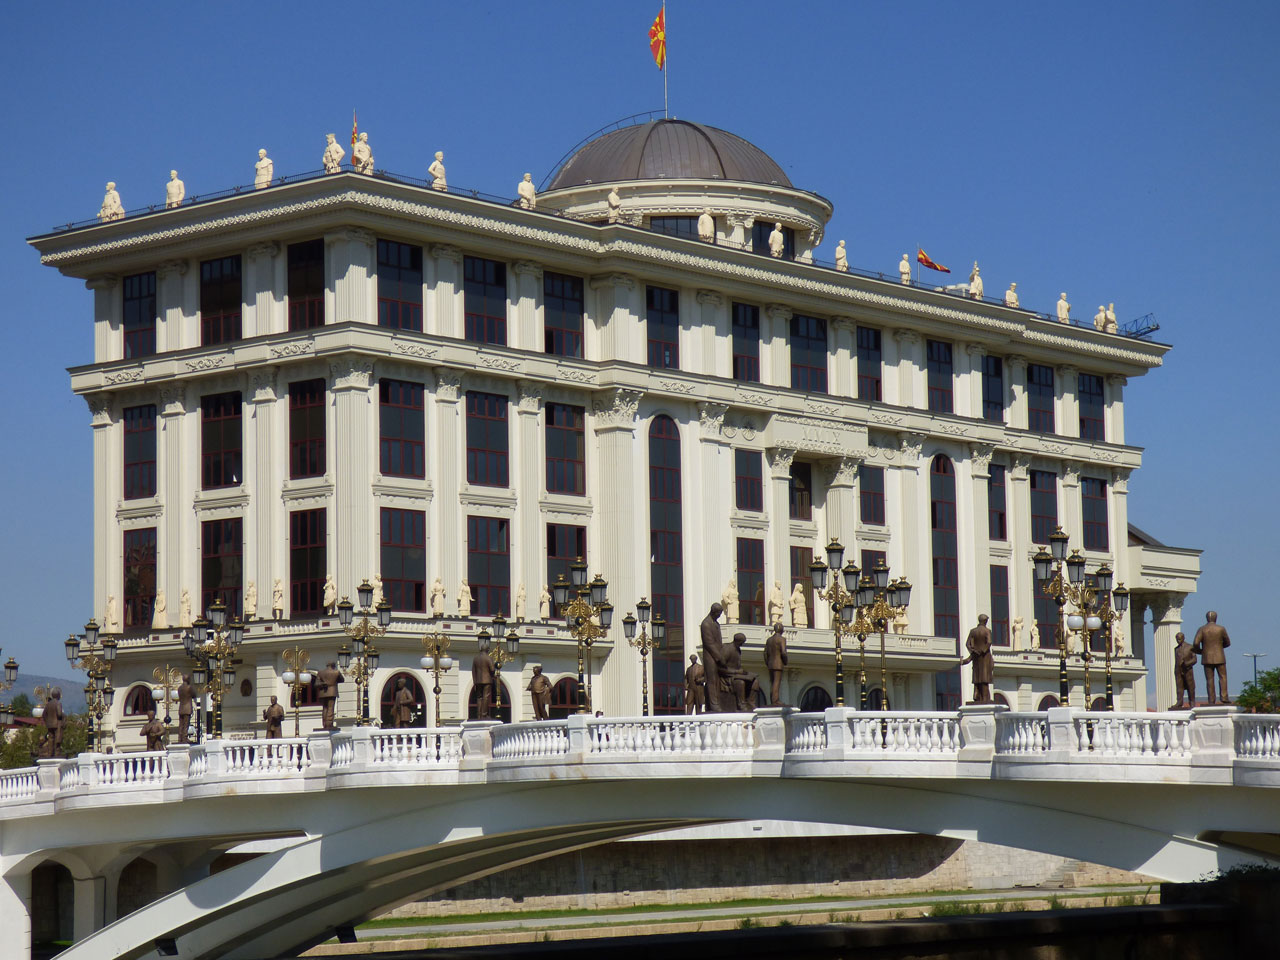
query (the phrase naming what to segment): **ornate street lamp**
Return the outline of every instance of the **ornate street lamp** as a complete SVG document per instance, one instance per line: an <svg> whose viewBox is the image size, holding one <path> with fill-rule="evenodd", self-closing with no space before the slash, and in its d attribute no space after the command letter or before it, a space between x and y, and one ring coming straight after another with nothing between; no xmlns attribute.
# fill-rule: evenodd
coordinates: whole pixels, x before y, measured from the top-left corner
<svg viewBox="0 0 1280 960"><path fill-rule="evenodd" d="M11 656L4 665L3 680L0 680L0 692L6 692L12 688L16 681L19 668L17 661ZM0 726L10 726L13 722L13 712L8 704L0 702Z"/></svg>
<svg viewBox="0 0 1280 960"><path fill-rule="evenodd" d="M211 604L203 618L197 618L182 639L186 652L198 665L193 671L193 683L197 686L205 686L212 703L212 737L219 740L223 734L222 707L224 692L234 684L236 676L232 660L244 639L244 625L237 614L229 621L225 602L219 597ZM196 681L196 676L204 677L204 682ZM200 705L203 710L203 696Z"/></svg>
<svg viewBox="0 0 1280 960"><path fill-rule="evenodd" d="M384 599L376 605L376 609L372 607L373 588L366 578L357 588L358 597L361 608L359 622L353 625L354 607L347 596L337 605L341 627L352 642L353 654L343 645L339 651L340 664L344 671L351 665L351 676L357 686L359 709L357 725L369 725L369 684L381 658L372 640L385 636L391 620L391 604Z"/></svg>
<svg viewBox="0 0 1280 960"><path fill-rule="evenodd" d="M599 574L587 585L587 564L579 557L570 567L570 582L561 574L552 588L554 603L577 644L578 674L577 696L579 713L589 713L591 708L590 692L584 685L584 655L589 653L591 645L606 634L612 624L613 606L607 601L607 582Z"/></svg>
<svg viewBox="0 0 1280 960"><path fill-rule="evenodd" d="M92 619L86 624L83 642L71 634L64 643L64 648L71 667L86 671L88 679L85 689L88 724L86 750L93 753L95 746L101 747L106 741L105 717L109 712L114 700L114 690L109 679L118 651L118 642L110 635L103 635L99 644L100 628L96 621Z"/></svg>
<svg viewBox="0 0 1280 960"><path fill-rule="evenodd" d="M859 709L868 709L868 690L865 660L865 645L867 634L878 631L880 635L881 671L881 711L890 709L887 681L887 662L886 637L889 621L905 612L908 606L912 587L905 577L890 581L890 569L882 558L869 570L861 571L850 561L842 571L845 584L846 604L841 606L840 613L845 633L858 636L860 657L859 670Z"/></svg>
<svg viewBox="0 0 1280 960"><path fill-rule="evenodd" d="M300 737L300 708L303 690L309 687L313 675L305 669L309 662L309 651L296 646L283 652L282 657L289 668L282 675L282 680L290 687L295 723L294 738Z"/></svg>
<svg viewBox="0 0 1280 960"><path fill-rule="evenodd" d="M440 683L440 674L453 668L454 660L446 654L450 644L450 639L442 633L424 635L421 639L426 655L420 658L422 668L432 672L433 677L434 713L434 724L437 729L443 725L440 716L440 698L442 691Z"/></svg>
<svg viewBox="0 0 1280 960"><path fill-rule="evenodd" d="M666 633L666 621L660 616L653 620L653 633L651 638L646 630L651 614L651 604L644 597L636 604L636 615L629 614L623 619L624 634L629 644L640 652L642 659L642 716L650 716L648 672L648 655L651 650L659 649L665 641ZM640 628L639 636L636 635L637 622Z"/></svg>
<svg viewBox="0 0 1280 960"><path fill-rule="evenodd" d="M850 561L847 566L843 566L844 548L834 537L827 546L827 563L815 555L810 567L811 578L818 597L831 605L834 638L836 706L844 706L844 675L842 638L854 632L852 627L856 605L854 593L858 581L859 569ZM842 576L832 576L833 571Z"/></svg>
<svg viewBox="0 0 1280 960"><path fill-rule="evenodd" d="M154 684L152 688L153 700L164 703L164 711L162 721L166 728L165 736L168 743L168 728L172 721L170 705L176 699L177 689L182 684L182 674L180 669L166 665L154 668L152 673Z"/></svg>
<svg viewBox="0 0 1280 960"><path fill-rule="evenodd" d="M482 627L477 635L478 648L481 652L489 653L495 666L494 693L495 712L501 709L501 670L503 665L514 660L519 653L520 641L517 631L513 627L505 635L506 645L505 650L502 644L506 622L505 617L498 613L492 620L493 632L492 636L487 629ZM496 645L491 642L496 637L497 641Z"/></svg>

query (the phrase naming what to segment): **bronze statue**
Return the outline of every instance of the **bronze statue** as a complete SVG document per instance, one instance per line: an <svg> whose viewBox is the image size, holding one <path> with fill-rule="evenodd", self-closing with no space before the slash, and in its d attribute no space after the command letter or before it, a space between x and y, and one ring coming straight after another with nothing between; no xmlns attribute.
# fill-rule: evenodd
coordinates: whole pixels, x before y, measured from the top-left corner
<svg viewBox="0 0 1280 960"><path fill-rule="evenodd" d="M412 692L408 687L405 678L401 677L397 679L392 708L391 720L393 728L405 728L411 726L416 702Z"/></svg>
<svg viewBox="0 0 1280 960"><path fill-rule="evenodd" d="M725 662L725 650L722 639L721 629L718 619L723 611L721 604L715 601L711 606L708 614L701 623L700 627L703 665L705 673L707 708L712 713L726 712L728 705L722 702L721 691L721 671Z"/></svg>
<svg viewBox="0 0 1280 960"><path fill-rule="evenodd" d="M782 624L778 623L773 626L773 631L766 640L764 654L766 666L769 672L771 689L770 700L770 706L785 706L780 698L780 687L783 671L788 662L788 656Z"/></svg>
<svg viewBox="0 0 1280 960"><path fill-rule="evenodd" d="M494 662L487 652L481 651L476 654L472 663L472 679L476 697L477 719L490 719L493 686L496 672Z"/></svg>
<svg viewBox="0 0 1280 960"><path fill-rule="evenodd" d="M721 672L722 680L727 681L730 693L734 700L734 709L738 712L752 712L761 690L757 676L745 670L741 665L741 652L746 640L745 635L740 632L735 634L731 643L724 648L724 661Z"/></svg>
<svg viewBox="0 0 1280 960"><path fill-rule="evenodd" d="M189 733L190 721L193 711L194 702L197 692L191 681L190 674L182 676L182 681L176 689L179 709L179 743L189 743Z"/></svg>
<svg viewBox="0 0 1280 960"><path fill-rule="evenodd" d="M336 728L334 720L336 701L338 694L338 686L345 678L339 670L335 661L330 661L316 675L317 694L322 710L322 728L326 730L332 730Z"/></svg>
<svg viewBox="0 0 1280 960"><path fill-rule="evenodd" d="M530 693L535 720L549 720L549 709L552 685L549 679L543 675L541 665L534 665L533 670L533 676L527 688Z"/></svg>
<svg viewBox="0 0 1280 960"><path fill-rule="evenodd" d="M685 714L705 713L707 709L704 668L698 661L697 654L690 654L690 665L685 672Z"/></svg>
<svg viewBox="0 0 1280 960"><path fill-rule="evenodd" d="M166 731L165 726L162 722L156 719L156 710L148 710L147 717L147 723L141 728L140 735L146 738L146 751L159 751L164 749L163 739Z"/></svg>
<svg viewBox="0 0 1280 960"><path fill-rule="evenodd" d="M968 654L961 662L961 666L972 663L973 667L972 679L974 690L972 703L977 704L993 703L991 688L993 677L993 659L991 651L991 634L987 625L989 618L987 614L979 614L978 625L971 629L965 643Z"/></svg>
<svg viewBox="0 0 1280 960"><path fill-rule="evenodd" d="M278 702L277 697L273 695L270 699L270 705L263 711L263 720L267 722L266 739L282 739L282 726L285 715L285 710Z"/></svg>
<svg viewBox="0 0 1280 960"><path fill-rule="evenodd" d="M42 718L45 728L45 734L40 743L39 756L49 758L57 757L61 754L65 725L65 719L61 699L61 688L55 686L50 690L45 702Z"/></svg>
<svg viewBox="0 0 1280 960"><path fill-rule="evenodd" d="M1186 709L1195 707L1195 684L1194 667L1198 661L1193 646L1187 642L1183 632L1177 632L1175 640L1175 689L1178 699L1173 709L1183 709L1183 692L1187 695Z"/></svg>
<svg viewBox="0 0 1280 960"><path fill-rule="evenodd" d="M1231 645L1227 630L1217 623L1217 612L1211 610L1206 613L1206 624L1200 627L1194 639L1193 648L1194 652L1200 655L1205 673L1209 706L1215 704L1214 676L1216 672L1218 678L1220 695L1219 702L1229 705L1226 664L1225 659L1225 648Z"/></svg>

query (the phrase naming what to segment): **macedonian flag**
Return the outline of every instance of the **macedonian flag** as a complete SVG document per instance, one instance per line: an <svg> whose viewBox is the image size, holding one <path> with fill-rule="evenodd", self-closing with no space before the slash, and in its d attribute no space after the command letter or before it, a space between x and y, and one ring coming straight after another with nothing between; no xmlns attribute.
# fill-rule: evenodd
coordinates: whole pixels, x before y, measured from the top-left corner
<svg viewBox="0 0 1280 960"><path fill-rule="evenodd" d="M351 146L354 147L358 139L358 131L356 111L353 109L353 123L351 137Z"/></svg>
<svg viewBox="0 0 1280 960"><path fill-rule="evenodd" d="M649 31L649 38L652 54L659 69L665 68L666 52L665 21L665 3Z"/></svg>
<svg viewBox="0 0 1280 960"><path fill-rule="evenodd" d="M917 262L926 268L945 273L951 273L950 268L938 264L931 260L923 250L918 247Z"/></svg>

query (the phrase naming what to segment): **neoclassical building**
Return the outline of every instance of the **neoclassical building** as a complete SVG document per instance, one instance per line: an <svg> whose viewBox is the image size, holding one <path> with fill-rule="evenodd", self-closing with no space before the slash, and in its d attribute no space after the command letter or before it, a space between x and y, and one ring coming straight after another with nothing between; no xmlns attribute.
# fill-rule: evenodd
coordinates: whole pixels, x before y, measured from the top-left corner
<svg viewBox="0 0 1280 960"><path fill-rule="evenodd" d="M189 620L219 597L248 624L223 707L231 735L252 735L272 694L288 703L283 651L301 645L317 667L345 640L338 618L324 609L325 579L354 600L359 582L377 577L394 614L370 688L375 717L399 677L410 681L422 723L435 723L431 676L419 666L424 633L444 633L459 664L442 677L442 718L466 716L477 631L498 613L514 624L522 645L502 672L506 716L531 718L528 682L535 663L556 683L553 704L567 711L576 685L576 644L557 618L542 619L541 594L579 556L608 580L616 626L588 656L594 707L615 715L641 712L641 656L623 640L620 619L646 597L669 624L667 646L650 659L655 710L682 712L684 667L709 604L736 585L747 667L759 671L771 597L782 596L790 655L783 699L816 710L835 696L831 613L813 593L808 564L834 536L864 569L881 560L914 585L910 606L885 643L884 670L893 707L925 709L959 704L961 639L980 613L990 613L997 645L995 691L1015 710L1057 703L1056 607L1034 589L1031 558L1059 524L1094 568L1105 560L1135 593L1134 617L1115 664L1118 709L1146 706L1142 613L1153 610L1159 696L1172 697L1171 649L1183 595L1195 589L1199 552L1167 547L1128 526L1128 482L1142 455L1125 437L1124 398L1129 381L1159 366L1167 345L909 283L820 264L814 256L833 208L823 196L795 187L767 154L731 133L685 121L661 120L615 130L584 145L555 172L533 208L433 189L429 182L345 172L314 176L32 238L44 262L93 290L94 362L71 369L72 386L91 410L94 459L94 609L81 612L119 636L114 717L121 747L132 749L155 666L189 666L180 639ZM881 667L879 636L867 643L872 702L878 702ZM846 700L858 703L858 652L845 649ZM355 686L344 683L337 712L344 723L356 714ZM1072 703L1083 704L1081 660L1071 657ZM302 726L316 727L320 712L303 693ZM444 616L432 616L432 584L445 588ZM791 599L798 583L805 608L794 621ZM1103 692L1098 660L1091 693Z"/></svg>

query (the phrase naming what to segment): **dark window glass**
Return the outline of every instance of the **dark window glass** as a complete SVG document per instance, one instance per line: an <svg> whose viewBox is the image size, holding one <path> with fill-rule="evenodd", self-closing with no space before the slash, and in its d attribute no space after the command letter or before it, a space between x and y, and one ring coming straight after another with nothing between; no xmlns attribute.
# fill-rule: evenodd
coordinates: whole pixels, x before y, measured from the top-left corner
<svg viewBox="0 0 1280 960"><path fill-rule="evenodd" d="M550 403L546 407L546 487L548 492L581 495L585 495L585 448L584 407Z"/></svg>
<svg viewBox="0 0 1280 960"><path fill-rule="evenodd" d="M508 520L492 517L468 516L468 579L474 600L473 616L490 617L500 614L507 617L510 613L510 549Z"/></svg>
<svg viewBox="0 0 1280 960"><path fill-rule="evenodd" d="M863 524L885 525L885 473L883 468L861 465L859 470L860 518Z"/></svg>
<svg viewBox="0 0 1280 960"><path fill-rule="evenodd" d="M422 384L402 381L383 379L379 383L380 401L380 471L384 476L425 477L425 428L424 389Z"/></svg>
<svg viewBox="0 0 1280 960"><path fill-rule="evenodd" d="M1009 586L1007 566L992 564L990 568L991 616L991 624L992 644L1000 646L1010 646Z"/></svg>
<svg viewBox="0 0 1280 960"><path fill-rule="evenodd" d="M505 396L469 391L466 395L467 423L467 482L471 484L504 487L508 485L508 432L507 413L508 401Z"/></svg>
<svg viewBox="0 0 1280 960"><path fill-rule="evenodd" d="M1028 427L1031 431L1050 434L1055 432L1054 410L1055 390L1053 367L1047 365L1029 364L1027 368L1027 385Z"/></svg>
<svg viewBox="0 0 1280 960"><path fill-rule="evenodd" d="M242 291L241 278L241 257L236 255L207 261L201 262L200 304L202 345L207 346L241 340Z"/></svg>
<svg viewBox="0 0 1280 960"><path fill-rule="evenodd" d="M326 469L326 399L325 382L323 378L289 383L290 417L289 421L290 467L290 477L295 479L307 477L322 476Z"/></svg>
<svg viewBox="0 0 1280 960"><path fill-rule="evenodd" d="M1038 646L1042 649L1056 648L1057 644L1058 607L1051 597L1046 596L1039 585L1033 585L1033 614L1040 638Z"/></svg>
<svg viewBox="0 0 1280 960"><path fill-rule="evenodd" d="M242 478L242 408L241 395L238 391L206 396L201 400L202 416L201 440L202 450L202 490L239 485Z"/></svg>
<svg viewBox="0 0 1280 960"><path fill-rule="evenodd" d="M156 709L156 702L150 688L145 685L136 685L129 690L124 701L123 715L127 717L137 716L145 717L150 710Z"/></svg>
<svg viewBox="0 0 1280 960"><path fill-rule="evenodd" d="M876 564L883 561L887 563L887 553L884 551L863 549L860 553L860 561L863 574L870 574L875 568Z"/></svg>
<svg viewBox="0 0 1280 960"><path fill-rule="evenodd" d="M123 317L124 359L147 357L156 353L156 331L157 315L156 292L156 273L151 272L125 277L123 281Z"/></svg>
<svg viewBox="0 0 1280 960"><path fill-rule="evenodd" d="M790 545L789 552L790 580L788 584L788 597L783 600L789 608L789 596L794 590L795 584L800 584L804 595L811 620L814 612L813 587L810 566L814 557L814 552L810 546Z"/></svg>
<svg viewBox="0 0 1280 960"><path fill-rule="evenodd" d="M982 358L983 419L994 422L1004 422L1005 399L1002 358L988 355Z"/></svg>
<svg viewBox="0 0 1280 960"><path fill-rule="evenodd" d="M381 540L380 569L386 599L396 611L426 612L425 515L423 511L384 508L380 512Z"/></svg>
<svg viewBox="0 0 1280 960"><path fill-rule="evenodd" d="M1056 480L1056 474L1048 471L1029 470L1030 488L1030 503L1032 530L1032 542L1039 544L1049 544L1050 537L1058 525L1058 514Z"/></svg>
<svg viewBox="0 0 1280 960"><path fill-rule="evenodd" d="M318 239L289 245L287 251L288 328L292 331L310 329L322 326L325 321L324 309L325 277L324 240Z"/></svg>
<svg viewBox="0 0 1280 960"><path fill-rule="evenodd" d="M291 617L316 616L322 614L323 592L326 575L326 512L324 508L311 510L293 511L289 515L290 541L289 539Z"/></svg>
<svg viewBox="0 0 1280 960"><path fill-rule="evenodd" d="M378 326L422 332L423 327L422 285L423 281L422 250L419 246L379 239L377 243Z"/></svg>
<svg viewBox="0 0 1280 960"><path fill-rule="evenodd" d="M771 255L769 243L769 238L774 229L774 223L763 221L758 221L753 224L752 233L752 251L758 254ZM782 259L794 259L796 254L795 243L795 229L783 226L781 230L784 239Z"/></svg>
<svg viewBox="0 0 1280 960"><path fill-rule="evenodd" d="M790 322L792 388L808 392L827 393L827 366L828 348L826 320L795 314Z"/></svg>
<svg viewBox="0 0 1280 960"><path fill-rule="evenodd" d="M954 470L950 460L944 456L936 456L933 461L930 474L931 488L932 570L934 614L934 634L941 637L954 637L958 642L960 634L958 579L958 556L956 512L956 486Z"/></svg>
<svg viewBox="0 0 1280 960"><path fill-rule="evenodd" d="M1105 441L1105 418L1104 383L1102 376L1090 374L1079 374L1077 393L1079 405L1080 427L1080 438L1101 441Z"/></svg>
<svg viewBox="0 0 1280 960"><path fill-rule="evenodd" d="M681 714L684 708L683 567L680 439L677 426L671 418L663 415L654 418L649 431L649 491L652 615L664 617L668 625L666 646L655 652L653 660L655 714Z"/></svg>
<svg viewBox="0 0 1280 960"><path fill-rule="evenodd" d="M734 302L732 306L732 352L733 380L747 382L760 382L760 330L759 307Z"/></svg>
<svg viewBox="0 0 1280 960"><path fill-rule="evenodd" d="M760 451L737 449L735 453L735 506L740 510L758 512L763 511L763 482L762 457Z"/></svg>
<svg viewBox="0 0 1280 960"><path fill-rule="evenodd" d="M545 353L580 358L584 356L583 336L584 320L584 299L583 280L576 277L544 272L544 323Z"/></svg>
<svg viewBox="0 0 1280 960"><path fill-rule="evenodd" d="M156 528L148 528L125 530L123 536L123 628L126 633L147 632L151 628L156 590L157 538Z"/></svg>
<svg viewBox="0 0 1280 960"><path fill-rule="evenodd" d="M936 412L953 413L953 350L950 342L927 340L928 391L928 410Z"/></svg>
<svg viewBox="0 0 1280 960"><path fill-rule="evenodd" d="M226 606L229 619L241 612L243 573L243 539L241 518L236 517L202 522L201 531L201 612L207 612L215 600L220 598Z"/></svg>
<svg viewBox="0 0 1280 960"><path fill-rule="evenodd" d="M156 405L150 404L123 409L124 439L124 474L123 491L124 499L135 499L156 496Z"/></svg>
<svg viewBox="0 0 1280 960"><path fill-rule="evenodd" d="M548 709L549 718L553 720L565 719L570 715L578 712L579 707L578 698L578 686L576 677L564 677L555 683L552 688L550 703Z"/></svg>
<svg viewBox="0 0 1280 960"><path fill-rule="evenodd" d="M579 558L587 562L586 526L548 523L547 528L547 582L548 590L562 575L567 583L570 579L570 565Z"/></svg>
<svg viewBox="0 0 1280 960"><path fill-rule="evenodd" d="M1006 506L1007 502L1006 471L1004 466L993 464L989 466L988 497L989 540L1007 540L1007 519Z"/></svg>
<svg viewBox="0 0 1280 960"><path fill-rule="evenodd" d="M679 316L678 291L651 286L646 288L647 306L646 321L648 366L658 368L679 368Z"/></svg>
<svg viewBox="0 0 1280 960"><path fill-rule="evenodd" d="M739 593L740 622L748 624L765 624L765 614L764 541L759 539L737 538L737 585Z"/></svg>
<svg viewBox="0 0 1280 960"><path fill-rule="evenodd" d="M857 339L857 359L858 393L859 400L882 401L882 349L881 330L859 326L856 331Z"/></svg>
<svg viewBox="0 0 1280 960"><path fill-rule="evenodd" d="M801 696L799 709L804 713L821 712L834 705L830 693L820 685L814 684L807 688Z"/></svg>
<svg viewBox="0 0 1280 960"><path fill-rule="evenodd" d="M677 216L655 216L650 218L650 229L654 232L691 239L698 239L697 217Z"/></svg>
<svg viewBox="0 0 1280 960"><path fill-rule="evenodd" d="M804 462L793 462L790 473L789 488L789 515L790 519L812 520L812 469L811 464Z"/></svg>
<svg viewBox="0 0 1280 960"><path fill-rule="evenodd" d="M413 699L409 727L422 727L426 725L426 691L421 682L411 673L404 671L390 676L382 687L379 699L381 726L385 728L392 728L392 718L399 680L403 679L405 683L404 689L408 690Z"/></svg>
<svg viewBox="0 0 1280 960"><path fill-rule="evenodd" d="M506 267L504 263L476 257L464 257L464 305L465 339L472 342L502 345L507 344L507 306Z"/></svg>
<svg viewBox="0 0 1280 960"><path fill-rule="evenodd" d="M1109 547L1107 492L1106 481L1094 478L1081 478L1082 513L1083 521L1083 541L1085 549L1101 551L1106 551Z"/></svg>

